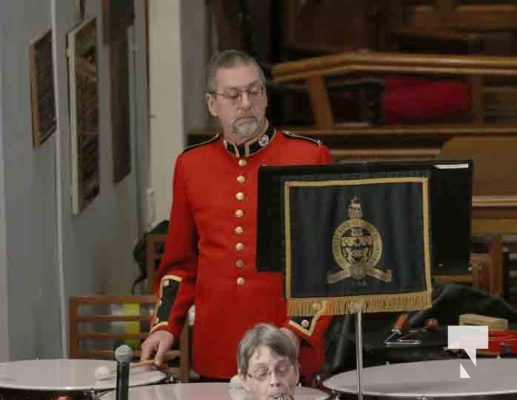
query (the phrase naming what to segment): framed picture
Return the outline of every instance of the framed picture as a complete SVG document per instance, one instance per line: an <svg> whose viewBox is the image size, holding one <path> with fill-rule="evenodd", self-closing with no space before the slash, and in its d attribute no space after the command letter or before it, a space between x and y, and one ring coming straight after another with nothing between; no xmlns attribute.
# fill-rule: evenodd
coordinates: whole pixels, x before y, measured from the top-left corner
<svg viewBox="0 0 517 400"><path fill-rule="evenodd" d="M99 114L97 47L97 27L95 18L82 23L68 34L68 56L71 140L72 180L72 210L75 215L82 210L98 195L100 187L99 178Z"/></svg>
<svg viewBox="0 0 517 400"><path fill-rule="evenodd" d="M42 144L56 129L56 117L53 69L52 48L52 37L51 30L48 30L31 44L29 49L30 71L31 109L32 129L33 145L36 147Z"/></svg>
<svg viewBox="0 0 517 400"><path fill-rule="evenodd" d="M128 44L127 40L116 41L110 44L110 72L111 100L112 150L113 170L113 182L117 183L130 173L131 169L130 117L129 68Z"/></svg>
<svg viewBox="0 0 517 400"><path fill-rule="evenodd" d="M130 123L129 62L130 64L128 37L128 29L134 22L134 0L102 0L103 22L103 43L109 45L110 57L111 116L112 142L113 178L114 183L120 182L131 172Z"/></svg>
<svg viewBox="0 0 517 400"><path fill-rule="evenodd" d="M109 44L116 41L125 40L127 33L127 27L133 24L134 16L134 0L102 0L103 28L102 27L103 35L103 44Z"/></svg>

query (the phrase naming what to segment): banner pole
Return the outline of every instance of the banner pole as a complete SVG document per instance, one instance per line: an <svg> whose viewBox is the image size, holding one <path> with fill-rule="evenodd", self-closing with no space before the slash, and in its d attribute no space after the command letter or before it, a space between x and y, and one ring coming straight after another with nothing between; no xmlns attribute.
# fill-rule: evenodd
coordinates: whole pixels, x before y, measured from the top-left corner
<svg viewBox="0 0 517 400"><path fill-rule="evenodd" d="M356 358L357 380L357 388L358 400L363 400L362 385L363 361L363 356L362 333L362 312L363 311L359 310L356 315L356 325L355 329L356 335Z"/></svg>

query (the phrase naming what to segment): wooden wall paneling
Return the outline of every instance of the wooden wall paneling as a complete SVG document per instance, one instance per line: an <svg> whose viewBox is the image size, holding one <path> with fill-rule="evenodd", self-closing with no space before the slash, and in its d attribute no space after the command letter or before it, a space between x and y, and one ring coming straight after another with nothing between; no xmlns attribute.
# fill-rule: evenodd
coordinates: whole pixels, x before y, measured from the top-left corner
<svg viewBox="0 0 517 400"><path fill-rule="evenodd" d="M376 0L366 0L362 1L350 0L285 0L284 7L284 45L285 49L291 49L319 54L332 53L361 48L378 48L380 40L379 36L378 12L382 5L382 1Z"/></svg>

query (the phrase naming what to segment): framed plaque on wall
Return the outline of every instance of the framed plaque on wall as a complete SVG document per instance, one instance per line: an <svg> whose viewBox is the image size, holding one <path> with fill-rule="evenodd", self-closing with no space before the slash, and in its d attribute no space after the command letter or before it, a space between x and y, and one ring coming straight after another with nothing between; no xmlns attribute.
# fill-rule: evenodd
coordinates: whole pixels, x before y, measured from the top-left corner
<svg viewBox="0 0 517 400"><path fill-rule="evenodd" d="M114 184L122 181L131 171L130 102L130 95L129 88L130 82L129 67L130 61L128 49L128 27L133 24L134 16L134 0L102 0L103 16L103 43L109 45L110 53L111 124L112 130L112 144L113 178Z"/></svg>
<svg viewBox="0 0 517 400"><path fill-rule="evenodd" d="M36 147L43 143L56 129L56 117L53 69L52 48L52 37L51 30L48 30L31 44L29 49L30 71L31 109L32 129L33 145Z"/></svg>
<svg viewBox="0 0 517 400"><path fill-rule="evenodd" d="M72 186L72 210L75 215L82 210L98 195L100 187L99 176L99 110L97 60L97 27L95 19L89 19L68 33L68 52L69 88L71 136Z"/></svg>

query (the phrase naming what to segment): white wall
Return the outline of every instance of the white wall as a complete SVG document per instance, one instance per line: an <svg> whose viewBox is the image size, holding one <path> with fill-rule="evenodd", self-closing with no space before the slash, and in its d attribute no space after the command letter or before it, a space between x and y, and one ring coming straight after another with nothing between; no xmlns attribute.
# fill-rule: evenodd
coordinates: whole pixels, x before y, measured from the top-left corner
<svg viewBox="0 0 517 400"><path fill-rule="evenodd" d="M150 125L150 191L154 191L154 206L151 196L148 200L149 210L148 219L150 223L148 227L164 219L168 219L171 199L171 178L174 159L184 146L184 128L182 94L183 87L182 80L180 21L180 0L161 1L157 0L149 0L149 34L150 112L151 116Z"/></svg>
<svg viewBox="0 0 517 400"><path fill-rule="evenodd" d="M77 24L76 2L68 0L18 0L14 2L0 2L1 51L0 56L0 304L0 359L60 357L66 354L66 303L69 295L104 293L127 294L138 271L132 257L133 246L139 236L137 199L136 166L132 164L132 172L123 180L114 186L112 173L109 66L108 49L102 42L101 0L87 0L87 17L98 16L100 131L100 193L86 209L76 216L71 214L70 185L70 130L66 60L66 33ZM40 147L33 148L31 135L28 49L31 41L51 26L54 32L55 76L58 130ZM132 149L140 122L135 117L132 121ZM136 66L135 76L145 77ZM132 88L143 87L134 81ZM4 351L7 340L9 352Z"/></svg>
<svg viewBox="0 0 517 400"><path fill-rule="evenodd" d="M134 112L131 123L132 172L122 181L114 186L111 153L110 93L108 49L102 42L101 0L86 0L86 18L96 16L98 20L100 115L100 195L76 217L71 214L70 126L66 54L66 35L78 22L76 2L68 0L18 0L14 2L0 2L0 302L0 360L43 357L61 357L66 355L66 305L68 296L101 293L126 294L138 271L131 254L133 246L151 220L158 221L168 217L171 195L170 185L174 158L184 148L185 127L205 126L207 115L203 101L203 72L207 56L204 0L192 0L188 2L150 0L150 86L153 117L150 121L144 97L147 90L145 54L146 49L142 1L136 1L137 17L134 34L131 92L131 107ZM53 28L57 119L57 130L41 147L32 148L28 55L29 44L38 34ZM141 188L155 188L156 210L146 203L148 196ZM148 127L153 129L149 139ZM183 34L185 46L181 47Z"/></svg>
<svg viewBox="0 0 517 400"><path fill-rule="evenodd" d="M139 236L137 219L138 215L134 164L130 174L117 184L113 183L110 103L109 48L103 44L102 31L101 0L87 1L85 19L97 17L98 66L100 153L100 194L78 216L72 216L68 195L70 188L70 128L68 114L68 85L66 80L65 33L74 25L74 3L67 0L56 0L58 9L57 32L63 32L62 38L63 42L58 45L59 75L64 78L59 80L60 100L60 115L62 143L60 158L62 165L61 177L63 201L63 220L62 224L63 240L63 260L66 297L73 294L112 293L127 294L133 281L137 275L137 268L132 259L132 248ZM131 140L134 141L134 131Z"/></svg>
<svg viewBox="0 0 517 400"><path fill-rule="evenodd" d="M9 359L9 334L8 311L8 303L9 299L8 292L8 278L7 269L6 246L5 207L5 202L1 200L5 198L4 182L5 184L4 176L3 157L4 149L2 137L3 137L2 108L3 94L3 86L2 82L3 74L2 70L4 49L3 44L3 24L0 23L0 362L5 361Z"/></svg>
<svg viewBox="0 0 517 400"><path fill-rule="evenodd" d="M49 1L25 0L14 2L2 2L0 14L0 23L3 27L2 88L2 133L3 149L2 160L4 171L4 193L6 253L5 257L8 279L8 323L11 358L44 357L60 353L60 316L56 256L57 243L56 238L55 179L54 161L56 156L55 147L55 135L50 138L39 148L33 149L32 144L28 58L29 43L51 26Z"/></svg>
<svg viewBox="0 0 517 400"><path fill-rule="evenodd" d="M204 0L191 0L187 1L173 0L166 1L149 0L150 110L151 114L150 127L150 168L149 187L154 193L154 201L149 201L148 228L161 220L169 218L172 192L171 188L172 170L176 156L182 151L186 143L186 131L191 128L205 127L209 117L203 100L204 77L204 68L208 58L207 21L206 5Z"/></svg>
<svg viewBox="0 0 517 400"><path fill-rule="evenodd" d="M134 117L132 126L134 133L133 147L132 149L133 163L137 166L135 169L135 181L138 195L139 227L139 233L145 231L147 226L147 200L146 191L149 180L149 93L148 85L147 32L146 20L145 16L147 12L146 7L146 2L140 0L135 2L135 21L132 36L134 44L133 49L132 74L135 78L131 87L132 109Z"/></svg>

